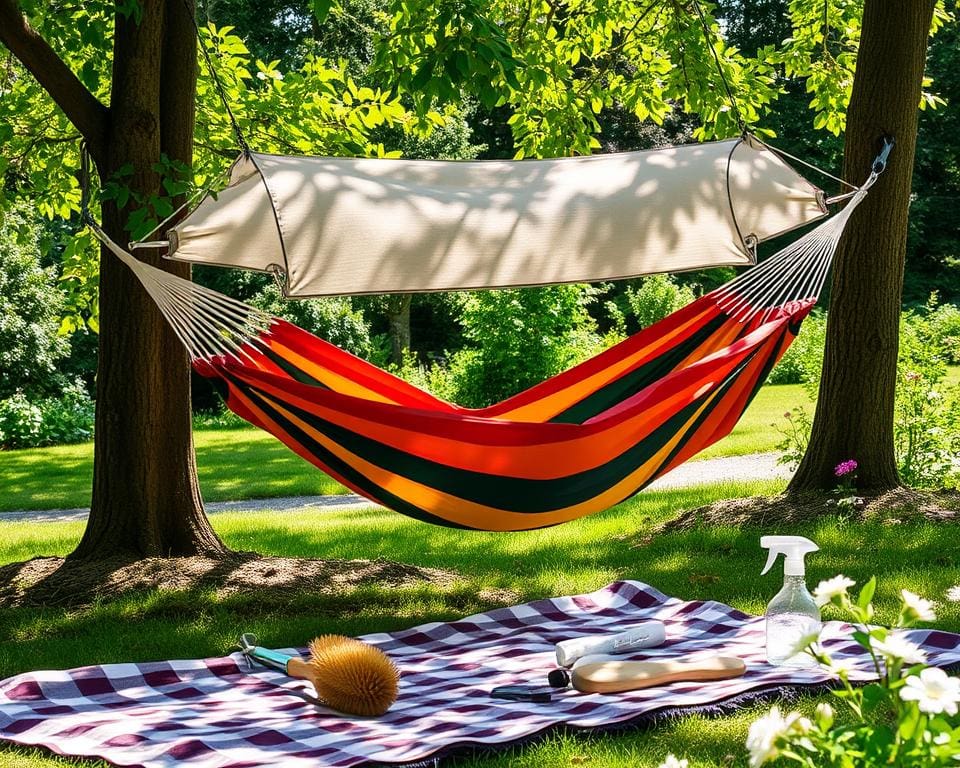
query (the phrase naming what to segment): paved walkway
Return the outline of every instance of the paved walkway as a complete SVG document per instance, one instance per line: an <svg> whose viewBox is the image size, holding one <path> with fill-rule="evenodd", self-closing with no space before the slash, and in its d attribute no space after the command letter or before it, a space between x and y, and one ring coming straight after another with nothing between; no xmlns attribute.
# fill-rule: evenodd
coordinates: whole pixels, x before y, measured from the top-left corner
<svg viewBox="0 0 960 768"><path fill-rule="evenodd" d="M689 461L651 484L648 488L654 490L723 482L736 482L788 478L791 474L788 468L777 462L777 453L761 453L743 456ZM306 496L205 503L205 509L208 514L269 511L290 512L307 509L360 507L371 504L368 500L354 494L333 496ZM85 508L73 509L22 511L0 513L0 521L37 521L56 522L84 520L90 511Z"/></svg>

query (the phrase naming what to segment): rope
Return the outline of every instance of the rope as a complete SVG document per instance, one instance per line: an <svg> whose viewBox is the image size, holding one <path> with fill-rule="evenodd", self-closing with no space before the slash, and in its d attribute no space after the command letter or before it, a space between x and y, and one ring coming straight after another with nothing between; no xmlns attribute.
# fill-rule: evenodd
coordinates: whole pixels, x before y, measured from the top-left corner
<svg viewBox="0 0 960 768"><path fill-rule="evenodd" d="M137 259L119 245L91 218L87 223L96 237L134 273L153 300L187 350L191 360L211 359L217 357L250 358L244 346L263 338L269 331L274 320L268 313L210 289L174 275Z"/></svg>
<svg viewBox="0 0 960 768"><path fill-rule="evenodd" d="M730 316L742 322L746 322L759 316L761 322L766 322L786 303L799 300L817 300L822 292L832 259L849 218L886 167L886 159L893 145L892 139L886 138L883 150L873 162L869 177L856 191L842 210L773 256L710 293L719 307Z"/></svg>
<svg viewBox="0 0 960 768"><path fill-rule="evenodd" d="M735 97L723 69L719 56L713 43L712 36L699 0L694 0L694 6L697 12L703 30L705 42L712 54L732 111L741 133L746 133L747 127L745 122L742 117Z"/></svg>
<svg viewBox="0 0 960 768"><path fill-rule="evenodd" d="M208 71L228 117L240 148L246 154L250 154L250 148L244 136L227 99L226 93L218 74L201 36L200 28L197 22L194 10L188 0L183 0L183 4L195 30L197 41Z"/></svg>
<svg viewBox="0 0 960 768"><path fill-rule="evenodd" d="M858 185L852 183L838 176L832 174L807 161L780 148L774 147L753 134L751 134L751 138L758 143L775 153L779 155L790 159L805 166L830 179L855 190L859 189ZM837 198L831 198L832 201L839 202ZM847 199L843 197L840 199Z"/></svg>

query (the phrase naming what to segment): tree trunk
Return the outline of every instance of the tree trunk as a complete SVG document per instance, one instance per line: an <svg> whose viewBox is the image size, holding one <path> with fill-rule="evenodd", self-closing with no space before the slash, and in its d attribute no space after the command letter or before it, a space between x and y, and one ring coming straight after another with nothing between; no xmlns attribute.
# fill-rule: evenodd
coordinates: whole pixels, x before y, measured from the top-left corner
<svg viewBox="0 0 960 768"><path fill-rule="evenodd" d="M846 127L844 173L850 180L863 179L886 134L897 139L887 170L852 217L838 249L834 266L823 372L809 446L787 492L832 489L838 484L833 470L839 462L854 458L858 463L857 486L874 492L899 486L893 439L894 403L899 326L909 206L919 104L927 44L935 0L902 3L891 0L866 0L855 76Z"/></svg>
<svg viewBox="0 0 960 768"><path fill-rule="evenodd" d="M410 347L411 341L410 318L410 311L412 298L412 294L394 294L387 297L386 302L386 309L389 325L389 336L391 344L391 362L397 365L402 365L404 354Z"/></svg>
<svg viewBox="0 0 960 768"><path fill-rule="evenodd" d="M108 555L135 556L220 555L227 551L204 515L197 479L191 429L189 367L185 351L133 274L105 249L101 253L100 290L100 324L93 492L89 522L73 558L101 558ZM196 69L196 36L183 0L143 0L140 23L119 14L116 20L110 117L106 155L97 160L102 182L110 180L120 167L132 167L133 175L122 179L141 200L159 192L159 178L154 168L162 154L189 165L192 155ZM131 202L129 210L118 211L114 205L103 205L103 228L119 243L129 240L123 226L129 212L140 203ZM189 267L152 256L147 261L188 278Z"/></svg>

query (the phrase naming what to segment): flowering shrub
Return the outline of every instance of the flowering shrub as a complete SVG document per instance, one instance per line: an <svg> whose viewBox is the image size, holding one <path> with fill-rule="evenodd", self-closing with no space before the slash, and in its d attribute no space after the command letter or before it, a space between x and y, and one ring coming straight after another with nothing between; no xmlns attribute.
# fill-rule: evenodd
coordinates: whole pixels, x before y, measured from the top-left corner
<svg viewBox="0 0 960 768"><path fill-rule="evenodd" d="M851 459L842 462L835 467L834 474L839 481L836 491L837 497L835 501L837 508L844 512L849 512L862 505L864 500L856 494L856 471L859 466L857 460Z"/></svg>
<svg viewBox="0 0 960 768"><path fill-rule="evenodd" d="M956 344L956 340L944 328L951 327L954 308L942 309L942 317L935 315L936 303L928 304L926 312L905 312L901 320L894 422L894 444L899 474L905 484L912 487L960 487L960 396L960 387L945 381L947 360L952 358L946 344ZM781 452L780 462L796 468L806 451L812 422L806 408L798 407L784 415L787 423L771 425L783 436L776 448ZM817 381L815 377L806 381L805 388L812 398L816 397Z"/></svg>
<svg viewBox="0 0 960 768"><path fill-rule="evenodd" d="M778 463L785 464L795 470L799 465L807 449L812 426L811 416L804 407L798 407L784 413L785 427L775 423L770 425L781 434L782 439L776 446L779 452Z"/></svg>
<svg viewBox="0 0 960 768"><path fill-rule="evenodd" d="M912 486L956 486L959 467L954 460L960 453L960 388L943 386L926 368L918 366L918 369L898 372L898 394L895 406L894 437L900 475L905 483Z"/></svg>
<svg viewBox="0 0 960 768"><path fill-rule="evenodd" d="M746 743L751 768L755 768L779 757L810 768L829 766L844 768L899 765L908 768L956 765L960 747L960 679L947 675L942 669L926 666L926 656L919 646L883 627L872 626L875 578L863 586L855 602L847 592L855 583L842 574L819 584L813 595L819 606L832 605L843 610L855 626L853 637L872 657L878 680L859 689L850 684L846 668L834 662L813 638L805 638L802 644L823 666L837 676L843 686L833 694L849 709L849 717L838 720L830 704L820 703L812 720L794 711L783 716L777 707L751 725ZM902 590L897 626L908 627L936 619L933 603L907 590Z"/></svg>

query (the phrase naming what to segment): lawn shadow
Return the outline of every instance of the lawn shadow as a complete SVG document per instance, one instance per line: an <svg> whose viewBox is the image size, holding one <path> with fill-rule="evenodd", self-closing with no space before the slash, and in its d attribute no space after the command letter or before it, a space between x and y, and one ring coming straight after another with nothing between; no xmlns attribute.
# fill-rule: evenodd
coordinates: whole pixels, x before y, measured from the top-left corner
<svg viewBox="0 0 960 768"><path fill-rule="evenodd" d="M278 600L293 591L328 594L371 584L387 587L401 587L424 583L443 586L458 580L455 573L382 560L336 560L264 557L256 553L237 552L220 559L201 556L167 558L79 560L40 556L27 561L0 566L0 607L72 608L117 599L129 594L160 590L178 592L209 592L221 597L256 593L265 598Z"/></svg>

